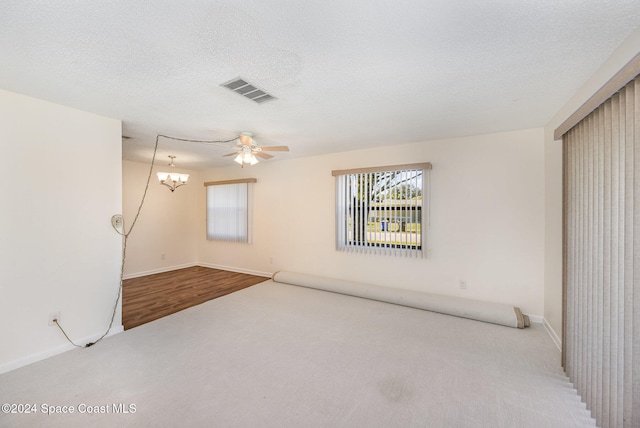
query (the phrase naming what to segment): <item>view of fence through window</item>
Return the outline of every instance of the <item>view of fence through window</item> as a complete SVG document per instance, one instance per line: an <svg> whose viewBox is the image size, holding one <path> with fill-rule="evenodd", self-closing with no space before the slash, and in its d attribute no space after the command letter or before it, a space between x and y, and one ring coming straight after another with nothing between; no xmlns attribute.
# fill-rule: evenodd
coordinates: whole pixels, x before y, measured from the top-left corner
<svg viewBox="0 0 640 428"><path fill-rule="evenodd" d="M346 223L344 229L344 245L360 247L378 247L420 250L422 246L421 237L422 237L423 179L424 170L420 168L391 171L355 173L341 176L343 188L342 196L343 218Z"/></svg>

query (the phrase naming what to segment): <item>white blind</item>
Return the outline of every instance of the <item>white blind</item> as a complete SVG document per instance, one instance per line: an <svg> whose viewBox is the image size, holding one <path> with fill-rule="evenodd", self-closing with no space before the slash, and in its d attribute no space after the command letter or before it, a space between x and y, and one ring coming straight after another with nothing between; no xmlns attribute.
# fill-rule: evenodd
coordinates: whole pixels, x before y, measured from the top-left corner
<svg viewBox="0 0 640 428"><path fill-rule="evenodd" d="M234 184L207 185L207 239L236 242L251 243L252 238L251 229L251 220L252 216L251 203L252 197L251 193L252 189L251 183L232 183Z"/></svg>
<svg viewBox="0 0 640 428"><path fill-rule="evenodd" d="M336 178L336 248L341 251L404 256L405 257L424 257L426 231L428 224L428 174L430 170L430 164L417 164L413 167L406 165L391 167L358 170L334 171Z"/></svg>

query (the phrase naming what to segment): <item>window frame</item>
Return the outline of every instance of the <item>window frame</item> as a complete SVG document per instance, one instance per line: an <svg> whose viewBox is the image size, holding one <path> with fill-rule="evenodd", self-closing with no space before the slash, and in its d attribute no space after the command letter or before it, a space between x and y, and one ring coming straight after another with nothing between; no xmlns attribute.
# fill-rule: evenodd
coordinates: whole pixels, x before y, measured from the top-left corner
<svg viewBox="0 0 640 428"><path fill-rule="evenodd" d="M338 170L332 171L332 176L336 177L336 222L335 226L336 236L336 250L340 251L422 258L427 257L427 231L430 220L430 172L432 168L431 163L426 162L422 163L408 164ZM357 208L350 207L350 201L353 196L353 190L349 190L349 177L361 176L365 174L386 173L413 173L417 170L421 170L420 220L419 241L418 245L411 245L410 237L404 236L408 243L382 243L369 241L370 229L370 215L374 206L380 207L380 202L375 202L370 194L367 201L361 200ZM403 204L395 204L385 203L383 212L388 214L392 210L414 210L414 214L418 209L418 205L411 202L412 198ZM354 212L356 216L360 215L360 233L367 233L364 240L349 238L357 233L353 224ZM396 224L393 228L402 233L402 224ZM388 228L392 223L386 222ZM361 213L364 208L366 215ZM386 226L382 225L383 232ZM373 232L378 233L377 228Z"/></svg>
<svg viewBox="0 0 640 428"><path fill-rule="evenodd" d="M245 179L238 179L230 180L205 182L204 185L206 189L206 238L211 241L234 242L252 244L253 224L253 188L252 184L258 181L254 178L247 178ZM240 205L236 206L230 206L225 214L231 216L234 210L241 210L241 218L244 217L244 223L242 224L246 233L237 234L221 235L212 229L211 223L212 219L210 196L209 187L217 186L242 185L246 185L246 201L244 206Z"/></svg>

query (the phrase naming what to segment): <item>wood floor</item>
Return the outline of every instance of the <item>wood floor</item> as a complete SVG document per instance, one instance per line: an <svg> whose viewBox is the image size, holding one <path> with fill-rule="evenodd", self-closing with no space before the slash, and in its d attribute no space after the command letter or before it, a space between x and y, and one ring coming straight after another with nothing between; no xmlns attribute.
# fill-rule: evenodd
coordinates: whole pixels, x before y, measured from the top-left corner
<svg viewBox="0 0 640 428"><path fill-rule="evenodd" d="M196 266L163 273L123 280L122 311L123 325L126 330L205 302L262 282L268 279L264 277Z"/></svg>

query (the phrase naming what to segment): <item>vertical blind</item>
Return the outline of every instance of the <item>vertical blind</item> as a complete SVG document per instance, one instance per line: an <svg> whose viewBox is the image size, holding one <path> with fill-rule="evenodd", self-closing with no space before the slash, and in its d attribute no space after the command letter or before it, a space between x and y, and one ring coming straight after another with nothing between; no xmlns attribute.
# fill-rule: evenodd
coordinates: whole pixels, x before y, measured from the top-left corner
<svg viewBox="0 0 640 428"><path fill-rule="evenodd" d="M213 182L205 183L207 194L207 240L218 240L234 242L251 243L252 237L252 206L251 183L241 180L243 182Z"/></svg>
<svg viewBox="0 0 640 428"><path fill-rule="evenodd" d="M341 251L376 254L389 254L410 257L423 257L425 245L425 232L428 225L429 192L428 183L431 163L414 164L335 171L331 172L336 178L336 248Z"/></svg>
<svg viewBox="0 0 640 428"><path fill-rule="evenodd" d="M566 133L563 137L564 279L564 319L563 364L568 375L600 427L640 427L640 77L636 77Z"/></svg>

